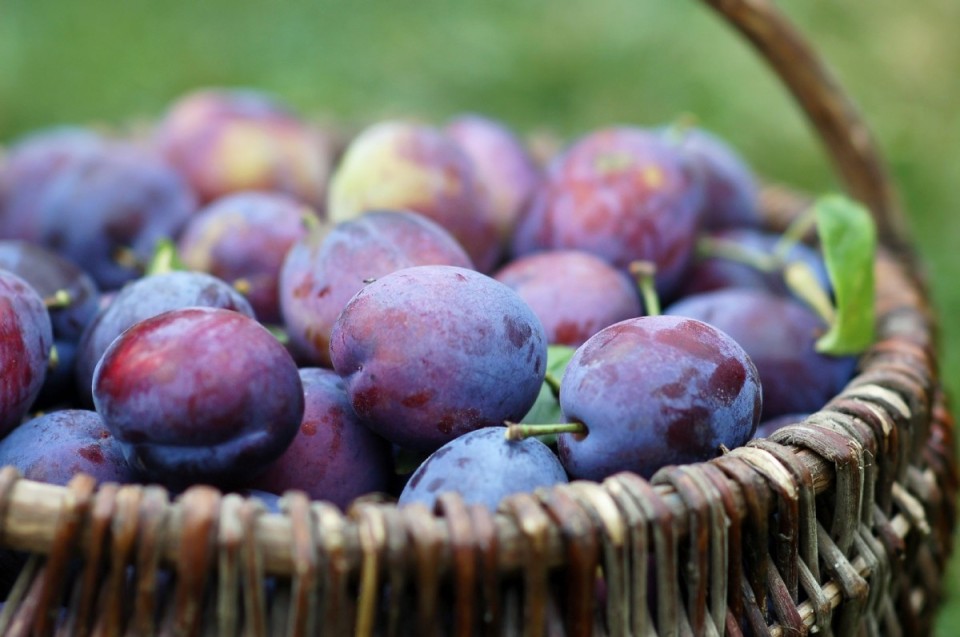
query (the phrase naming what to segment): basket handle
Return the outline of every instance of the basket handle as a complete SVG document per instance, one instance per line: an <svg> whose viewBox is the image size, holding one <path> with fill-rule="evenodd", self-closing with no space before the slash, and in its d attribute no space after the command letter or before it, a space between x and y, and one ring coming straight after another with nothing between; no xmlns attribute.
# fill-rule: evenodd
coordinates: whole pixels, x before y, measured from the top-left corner
<svg viewBox="0 0 960 637"><path fill-rule="evenodd" d="M823 143L849 194L870 208L877 223L879 237L889 246L903 249L906 245L906 225L898 193L876 143L855 106L827 67L799 31L775 5L771 0L702 0L744 35L770 65L800 105Z"/></svg>

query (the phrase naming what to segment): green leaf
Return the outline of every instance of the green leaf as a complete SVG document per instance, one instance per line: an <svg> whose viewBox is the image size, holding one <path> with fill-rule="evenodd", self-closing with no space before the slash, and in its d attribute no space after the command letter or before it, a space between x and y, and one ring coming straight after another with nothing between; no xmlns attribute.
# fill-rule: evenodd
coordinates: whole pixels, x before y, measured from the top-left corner
<svg viewBox="0 0 960 637"><path fill-rule="evenodd" d="M170 239L164 238L157 241L153 255L146 269L146 275L164 274L176 271L184 271L188 269L179 256L176 245Z"/></svg>
<svg viewBox="0 0 960 637"><path fill-rule="evenodd" d="M521 421L526 424L552 424L565 422L560 406L558 397L559 385L567 366L575 351L572 347L560 345L552 345L548 347L545 381L541 387L537 398L534 404ZM549 435L541 438L544 443L550 445L555 443L556 435Z"/></svg>
<svg viewBox="0 0 960 637"><path fill-rule="evenodd" d="M877 240L874 220L867 209L848 198L838 195L830 195L818 199L814 206L817 230L828 274L833 287L836 305L836 318L826 333L817 340L816 351L834 355L847 355L860 353L873 342L875 330L874 303L874 259Z"/></svg>

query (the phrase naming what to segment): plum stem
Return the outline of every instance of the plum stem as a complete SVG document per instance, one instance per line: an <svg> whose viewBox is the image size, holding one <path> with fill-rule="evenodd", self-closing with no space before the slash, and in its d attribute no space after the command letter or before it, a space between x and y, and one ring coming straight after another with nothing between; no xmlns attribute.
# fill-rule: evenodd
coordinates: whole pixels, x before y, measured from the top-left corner
<svg viewBox="0 0 960 637"><path fill-rule="evenodd" d="M244 296L248 296L250 294L252 287L249 280L246 278L241 277L233 281L232 286L238 293Z"/></svg>
<svg viewBox="0 0 960 637"><path fill-rule="evenodd" d="M134 270L142 270L144 265L133 249L125 246L116 249L113 254L113 260L122 267Z"/></svg>
<svg viewBox="0 0 960 637"><path fill-rule="evenodd" d="M47 364L49 370L55 370L60 364L60 358L58 350L56 346L52 345L49 352Z"/></svg>
<svg viewBox="0 0 960 637"><path fill-rule="evenodd" d="M785 260L789 252L796 244L801 242L806 235L809 234L816 224L816 210L812 207L791 221L791 222L781 235L772 252L773 256L781 261Z"/></svg>
<svg viewBox="0 0 960 637"><path fill-rule="evenodd" d="M718 258L743 264L765 273L773 272L782 267L782 259L747 248L733 241L717 237L704 236L699 239L697 246L697 253L700 258Z"/></svg>
<svg viewBox="0 0 960 637"><path fill-rule="evenodd" d="M784 280L790 291L812 309L828 326L832 326L836 320L836 311L829 295L823 288L813 270L804 262L796 261L788 264L784 270Z"/></svg>
<svg viewBox="0 0 960 637"><path fill-rule="evenodd" d="M73 301L73 297L69 291L65 289L59 289L51 295L43 299L45 307L49 310L62 309L68 307Z"/></svg>
<svg viewBox="0 0 960 637"><path fill-rule="evenodd" d="M170 239L159 239L156 244L155 252L146 269L146 274L150 275L167 274L176 271L182 271L187 269L184 263L180 260L176 246Z"/></svg>
<svg viewBox="0 0 960 637"><path fill-rule="evenodd" d="M566 433L572 433L586 435L588 430L585 424L579 422L546 424L535 424L517 423L506 421L505 439L509 441L519 441L527 438Z"/></svg>
<svg viewBox="0 0 960 637"><path fill-rule="evenodd" d="M290 343L290 337L286 330L277 325L263 325L284 347Z"/></svg>
<svg viewBox="0 0 960 637"><path fill-rule="evenodd" d="M659 298L655 286L655 279L656 267L654 263L649 261L638 261L631 262L629 266L629 271L636 281L644 303L646 316L657 316L661 314L661 308Z"/></svg>
<svg viewBox="0 0 960 637"><path fill-rule="evenodd" d="M301 214L301 223L308 233L313 233L318 231L322 226L319 218L314 214L312 210L308 209Z"/></svg>
<svg viewBox="0 0 960 637"><path fill-rule="evenodd" d="M550 389L554 397L554 398L558 399L560 394L561 382L556 376L548 372L544 375L544 381Z"/></svg>

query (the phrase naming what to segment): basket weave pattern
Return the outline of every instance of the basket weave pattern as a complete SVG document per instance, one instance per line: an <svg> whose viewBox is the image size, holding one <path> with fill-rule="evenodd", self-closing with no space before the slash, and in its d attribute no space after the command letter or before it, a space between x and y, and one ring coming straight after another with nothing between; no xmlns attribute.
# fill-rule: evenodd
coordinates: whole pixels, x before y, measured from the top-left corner
<svg viewBox="0 0 960 637"><path fill-rule="evenodd" d="M951 417L937 377L935 321L906 240L894 192L865 128L817 60L765 0L706 0L751 39L798 97L824 141L848 189L876 213L882 244L876 264L878 336L846 390L805 421L707 463L665 468L647 482L630 473L613 476L602 483L577 482L506 499L496 515L447 493L434 510L362 498L347 513L294 492L283 497L281 514L266 513L258 501L195 486L175 499L160 487L99 485L80 475L65 488L23 480L12 467L0 470L0 547L27 552L26 562L0 612L0 635L62 634L67 635L440 635L803 635L929 635L955 528L958 480ZM801 195L771 186L762 196L769 229L781 229L807 204Z"/></svg>

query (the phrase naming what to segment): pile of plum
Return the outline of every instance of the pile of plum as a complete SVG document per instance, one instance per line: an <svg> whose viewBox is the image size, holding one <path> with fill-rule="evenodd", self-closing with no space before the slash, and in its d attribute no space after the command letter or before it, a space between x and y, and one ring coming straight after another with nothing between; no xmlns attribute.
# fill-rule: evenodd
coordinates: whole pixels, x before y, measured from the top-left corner
<svg viewBox="0 0 960 637"><path fill-rule="evenodd" d="M783 281L798 265L829 302L834 287L822 254L809 244L763 231L752 172L726 142L696 126L618 126L590 132L554 153L537 152L502 123L479 115L463 115L439 127L404 121L380 122L343 140L266 95L253 91L205 90L178 99L150 130L127 134L75 127L36 132L11 144L0 162L0 465L14 465L28 478L63 485L79 471L104 481L161 483L176 492L198 482L269 497L294 488L344 507L360 496L376 493L429 504L447 489L494 508L505 495L572 479L600 480L622 470L648 477L665 465L706 460L750 440L759 428L799 419L835 396L854 372L855 357L822 353L815 345L830 321Z"/></svg>

